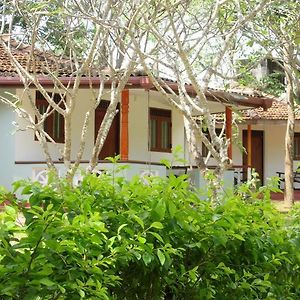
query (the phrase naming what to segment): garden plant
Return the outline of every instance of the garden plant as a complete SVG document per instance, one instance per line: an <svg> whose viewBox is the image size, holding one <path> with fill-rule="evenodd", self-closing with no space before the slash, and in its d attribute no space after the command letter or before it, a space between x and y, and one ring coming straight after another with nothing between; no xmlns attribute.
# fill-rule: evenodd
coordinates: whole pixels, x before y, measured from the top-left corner
<svg viewBox="0 0 300 300"><path fill-rule="evenodd" d="M17 197L14 201L11 193L1 192L2 201L9 194L10 202L0 214L0 299L218 299L297 299L300 295L299 250L300 243L299 234L300 228L298 207L288 214L282 214L275 210L270 202L270 190L262 186L259 191L253 191L247 183L237 190L224 192L221 204L213 207L209 190L204 193L191 188L186 176L163 178L152 177L142 180L136 177L129 182L112 174L86 175L78 186L72 187L64 180L43 186L36 182L17 181L14 186ZM28 200L30 204L29 208L21 202Z"/></svg>

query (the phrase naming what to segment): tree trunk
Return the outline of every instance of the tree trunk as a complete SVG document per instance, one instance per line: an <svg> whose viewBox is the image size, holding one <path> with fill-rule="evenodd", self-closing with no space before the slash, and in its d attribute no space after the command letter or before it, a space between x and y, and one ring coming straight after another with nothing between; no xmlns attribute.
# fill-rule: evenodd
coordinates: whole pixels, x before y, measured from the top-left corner
<svg viewBox="0 0 300 300"><path fill-rule="evenodd" d="M109 131L114 118L117 112L117 106L119 97L120 99L120 95L117 91L113 91L111 92L115 94L111 97L111 101L109 107L108 107L102 122L96 138L95 144L93 148L92 156L90 160L89 165L87 169L87 172L93 172L96 167L98 163L98 159L100 151L101 151L108 134Z"/></svg>
<svg viewBox="0 0 300 300"><path fill-rule="evenodd" d="M190 121L185 117L184 118L184 124L187 141L189 152L194 159L195 161L196 166L202 171L206 171L206 166L204 162L204 160L202 156L202 143L199 143L199 139L198 141L196 136L197 130L194 129Z"/></svg>
<svg viewBox="0 0 300 300"><path fill-rule="evenodd" d="M65 135L64 152L63 156L65 168L66 168L67 172L68 175L71 168L71 156L72 142L72 138L71 134L72 124L71 116L68 112L64 117L65 131ZM71 178L68 176L67 176L67 180L68 178L71 182Z"/></svg>
<svg viewBox="0 0 300 300"><path fill-rule="evenodd" d="M205 180L207 184L207 189L210 196L209 198L212 203L215 207L219 205L221 201L220 202L222 191L222 181L225 169L223 164L220 161L220 165L213 171L208 169L206 165L202 156L202 144L201 139L199 135L197 136L198 131L186 117L184 117L184 123L187 141L190 153L194 159L195 163L198 168L201 175Z"/></svg>
<svg viewBox="0 0 300 300"><path fill-rule="evenodd" d="M285 183L284 206L290 208L291 208L294 202L294 186L293 173L294 139L295 118L294 105L294 101L292 85L290 79L289 81L289 76L287 76L288 80L287 87L287 93L288 115L287 126L285 140Z"/></svg>

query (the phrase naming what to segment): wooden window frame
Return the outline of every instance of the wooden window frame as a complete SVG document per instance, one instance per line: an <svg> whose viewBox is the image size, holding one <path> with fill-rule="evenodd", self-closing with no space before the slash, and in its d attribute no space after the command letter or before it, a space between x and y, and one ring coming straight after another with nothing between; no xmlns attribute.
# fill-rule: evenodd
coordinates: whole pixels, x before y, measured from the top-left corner
<svg viewBox="0 0 300 300"><path fill-rule="evenodd" d="M44 122L44 131L57 143L64 143L65 141L64 126L64 117L56 111L54 109L51 114L47 116ZM44 97L39 91L36 91L36 101L35 101L37 109L41 112L41 108L44 107L44 111L47 109L50 104L48 102ZM58 103L62 100L60 95L61 94L48 92L49 95L53 98L56 103ZM56 125L60 122L61 126L58 129ZM59 122L57 124L57 118L59 118ZM63 103L59 106L63 107ZM36 134L35 136L35 140L37 140ZM58 133L56 137L55 132ZM36 121L37 123L37 118Z"/></svg>
<svg viewBox="0 0 300 300"><path fill-rule="evenodd" d="M294 146L293 153L294 151L293 156L294 160L300 160L300 132L295 132L294 135Z"/></svg>
<svg viewBox="0 0 300 300"><path fill-rule="evenodd" d="M149 108L149 147L150 151L157 152L162 152L171 153L172 149L172 114L171 110L155 108ZM167 122L169 135L168 136L168 143L169 147L167 148L163 148L162 143L162 126L163 122ZM157 127L155 139L156 141L156 145L154 148L151 144L152 135L151 134L151 122L152 120L156 121Z"/></svg>

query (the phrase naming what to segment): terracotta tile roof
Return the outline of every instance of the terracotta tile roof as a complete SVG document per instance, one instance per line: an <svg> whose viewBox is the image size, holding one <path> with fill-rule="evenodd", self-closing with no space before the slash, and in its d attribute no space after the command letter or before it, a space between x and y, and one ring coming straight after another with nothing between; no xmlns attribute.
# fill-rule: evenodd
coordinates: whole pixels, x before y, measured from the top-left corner
<svg viewBox="0 0 300 300"><path fill-rule="evenodd" d="M30 59L31 55L32 47L23 43L16 42L15 40L10 40L11 51L13 55L22 66L26 68L28 65L28 71L43 75L49 73L48 69L49 70L56 73L61 76L69 76L72 72L70 65L67 60L64 60L60 57L56 56L52 53L45 51L45 52L35 49L33 50L34 54L34 60ZM18 76L15 68L11 62L9 55L4 47L0 43L0 77L13 77ZM7 39L3 38L1 39L7 42Z"/></svg>
<svg viewBox="0 0 300 300"><path fill-rule="evenodd" d="M248 120L287 120L288 113L287 112L287 103L283 101L278 101L274 100L271 107L267 110L265 110L265 111L261 108L250 109L242 111L242 113L243 119ZM296 120L300 120L300 107L298 104L295 111L296 113Z"/></svg>
<svg viewBox="0 0 300 300"><path fill-rule="evenodd" d="M258 98L262 98L275 99L275 96L253 89L254 88L240 86L236 87L231 87L227 89L218 88L209 86L208 88L207 95L208 97L211 93L212 98L218 92L222 94L225 100L230 95L241 96L241 100L244 97L251 98L249 97ZM148 76L146 72L141 68L139 68L134 71L133 76ZM170 82L177 83L176 79L172 79L167 77L160 77L160 79ZM187 82L184 84L192 86L192 84Z"/></svg>
<svg viewBox="0 0 300 300"><path fill-rule="evenodd" d="M71 80L74 80L74 76L76 74L73 69L72 61L61 56L57 56L53 53L49 51L42 51L25 44L17 41L8 37L1 37L1 42L9 43L11 48L11 52L18 62L31 73L37 74L46 81L42 84L49 85L53 84L50 77L50 82L46 82L49 72L53 72L55 75L60 77L62 81L67 83ZM205 94L212 101L219 101L225 104L233 105L239 105L253 107L257 107L261 106L265 108L270 107L272 99L269 95L265 95L261 93L248 88L232 88L228 90L209 88ZM3 85L8 85L21 84L18 74L15 67L11 62L10 56L4 46L0 42L0 77ZM143 70L137 70L131 75L131 79L138 78L142 82L143 77L148 77ZM165 81L169 87L175 91L178 91L178 86L177 82L166 78L160 78ZM186 84L187 92L195 96L195 91L191 84ZM94 69L92 79L100 80L99 74L99 70ZM85 79L89 80L85 83L90 84L90 78L85 74L82 79L81 84ZM155 88L149 81L147 88ZM141 82L139 87L142 87ZM148 83L149 78L146 80Z"/></svg>
<svg viewBox="0 0 300 300"><path fill-rule="evenodd" d="M225 90L229 93L238 94L243 96L252 97L264 97L272 99L275 97L272 95L266 94L261 91L256 90L252 88L246 87L237 87L233 88L229 88ZM213 88L211 87L208 89L215 91L226 91L223 89Z"/></svg>
<svg viewBox="0 0 300 300"><path fill-rule="evenodd" d="M243 110L240 111L243 120L287 120L288 116L287 109L287 104L285 101L273 100L272 105L271 107L266 110L265 111L262 107ZM223 113L218 113L214 114L217 122L221 122L222 123L224 122L225 114ZM295 118L296 120L300 120L300 106L296 104L295 111Z"/></svg>

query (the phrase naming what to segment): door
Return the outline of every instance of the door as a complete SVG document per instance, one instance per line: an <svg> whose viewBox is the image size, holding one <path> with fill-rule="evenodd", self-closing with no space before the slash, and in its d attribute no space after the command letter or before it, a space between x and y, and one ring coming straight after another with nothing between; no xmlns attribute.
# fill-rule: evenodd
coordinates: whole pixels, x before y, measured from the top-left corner
<svg viewBox="0 0 300 300"><path fill-rule="evenodd" d="M263 185L264 171L263 167L264 155L264 131L252 130L251 133L252 145L251 150L252 156L251 163L251 167L255 169L255 171L259 174L259 178L262 185ZM243 130L243 146L246 150L247 152L247 130ZM248 156L245 152L243 155L243 165L247 165L247 162Z"/></svg>
<svg viewBox="0 0 300 300"><path fill-rule="evenodd" d="M103 161L106 157L110 157L118 155L120 151L119 149L120 143L120 113L118 112L115 116L108 134L101 151L99 155L99 159ZM109 105L109 101L107 101L101 100L100 104L96 110L95 111L95 141L99 129L105 115L107 109ZM119 104L117 108L119 112Z"/></svg>

